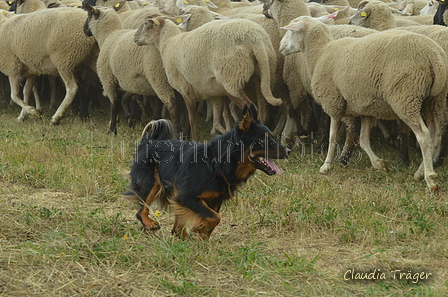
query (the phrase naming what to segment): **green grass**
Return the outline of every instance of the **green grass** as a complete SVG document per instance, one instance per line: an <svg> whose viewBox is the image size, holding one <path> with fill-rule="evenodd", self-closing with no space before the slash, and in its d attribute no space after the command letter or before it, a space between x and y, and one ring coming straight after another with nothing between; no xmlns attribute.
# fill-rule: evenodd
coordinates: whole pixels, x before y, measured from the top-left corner
<svg viewBox="0 0 448 297"><path fill-rule="evenodd" d="M420 159L412 153L413 162L409 168L396 164L398 152L386 146L378 139L373 140L374 149L380 157L391 161L390 172L386 173L372 169L366 155L359 151L360 160L345 168L338 166L327 176L318 175L323 156L315 151L295 149L290 159L277 162L282 170L281 175L271 177L259 172L221 210L222 220L208 242L202 242L195 239L180 240L170 234L173 216L164 212L158 218L163 228L153 236L141 232L135 214L136 208L119 197L126 189L135 143L141 132L141 127L130 129L119 123L117 136L107 135L108 115L107 108L95 110L90 120L82 121L69 113L58 127L49 126L49 113L41 119L32 118L20 124L15 121L20 109L0 101L0 280L0 295L5 296L445 296L448 289L448 237L447 164L437 170L441 185L440 193L428 193L424 183L411 179ZM388 274L388 280L344 280L345 272L352 269L363 272L379 269ZM390 271L433 273L428 281L392 280ZM201 123L201 139L209 139L209 123Z"/></svg>

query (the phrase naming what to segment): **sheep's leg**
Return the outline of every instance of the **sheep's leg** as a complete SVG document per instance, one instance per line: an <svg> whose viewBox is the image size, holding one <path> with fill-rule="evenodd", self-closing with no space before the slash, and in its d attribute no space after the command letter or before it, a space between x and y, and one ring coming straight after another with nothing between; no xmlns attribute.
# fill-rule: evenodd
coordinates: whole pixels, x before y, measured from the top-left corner
<svg viewBox="0 0 448 297"><path fill-rule="evenodd" d="M63 117L66 111L74 99L78 90L78 85L77 85L74 73L60 73L61 78L65 86L66 92L66 94L62 102L55 113L51 119L51 124L56 125L58 125Z"/></svg>
<svg viewBox="0 0 448 297"><path fill-rule="evenodd" d="M322 174L326 174L327 173L332 169L334 165L337 142L336 142L340 125L340 119L337 119L333 117L331 117L330 122L329 141L329 145L327 155L324 163L321 167L319 172Z"/></svg>
<svg viewBox="0 0 448 297"><path fill-rule="evenodd" d="M228 131L222 126L221 121L222 119L224 106L223 101L221 97L220 97L209 99L212 105L213 115L213 127L211 131L211 134L213 134L217 131L222 134L224 134Z"/></svg>
<svg viewBox="0 0 448 297"><path fill-rule="evenodd" d="M52 110L57 108L57 91L56 93L57 87L57 77L53 76L48 76L48 79L50 87L50 109Z"/></svg>
<svg viewBox="0 0 448 297"><path fill-rule="evenodd" d="M212 119L214 111L213 108L213 103L211 101L207 101L205 102L206 106L206 122L208 122Z"/></svg>
<svg viewBox="0 0 448 297"><path fill-rule="evenodd" d="M425 124L421 116L418 123L413 123L404 119L404 122L408 124L408 125L414 133L419 144L421 149L422 155L423 160L418 169L414 175L414 179L420 180L424 177L427 183L428 188L432 191L438 190L437 174L433 170L433 157L434 146L433 142L431 138L431 132Z"/></svg>
<svg viewBox="0 0 448 297"><path fill-rule="evenodd" d="M423 109L423 113L425 118L425 122L430 132L433 146L433 163L436 163L439 158L441 150L442 137L442 133L439 119L436 119L436 116L433 111L430 105L428 104L424 104ZM438 115L443 117L443 114Z"/></svg>
<svg viewBox="0 0 448 297"><path fill-rule="evenodd" d="M339 159L339 161L342 165L347 166L351 157L354 148L359 140L360 126L358 119L359 118L344 118L344 122L346 127L346 138L343 150Z"/></svg>
<svg viewBox="0 0 448 297"><path fill-rule="evenodd" d="M122 97L121 101L121 105L125 115L125 118L129 127L134 127L135 123L135 118L134 118L132 113L131 112L131 107L130 109L131 101L134 99L132 98L133 94L132 93L126 92Z"/></svg>
<svg viewBox="0 0 448 297"><path fill-rule="evenodd" d="M198 141L197 128L197 117L196 102L190 97L185 95L184 98L185 103L187 108L189 121L191 132L193 142L194 141Z"/></svg>
<svg viewBox="0 0 448 297"><path fill-rule="evenodd" d="M31 76L26 79L26 82L23 89L24 101L25 103L29 104L30 96L31 98L31 93L33 93L35 101L36 109L39 113L42 109L39 96L37 91L36 84L37 77L35 76Z"/></svg>
<svg viewBox="0 0 448 297"><path fill-rule="evenodd" d="M286 121L281 138L281 143L286 146L291 145L294 140L295 124L294 120L288 115L286 115Z"/></svg>
<svg viewBox="0 0 448 297"><path fill-rule="evenodd" d="M424 177L430 190L434 191L438 190L437 174L433 171L433 160L437 159L440 148L441 137L439 121L435 119L433 112L428 104L423 104L423 112L426 120L426 124L420 116L419 125L408 125L414 133L422 151L423 160L418 169L414 175L414 179L420 180Z"/></svg>
<svg viewBox="0 0 448 297"><path fill-rule="evenodd" d="M19 76L10 76L9 79L11 91L11 100L22 108L22 110L18 118L17 119L18 122L22 122L26 117L26 115L30 114L31 115L38 115L38 113L36 109L20 99L19 95L20 91L20 85L21 77Z"/></svg>
<svg viewBox="0 0 448 297"><path fill-rule="evenodd" d="M229 105L229 109L232 117L234 121L234 122L238 122L239 120L239 119L237 111L237 107L235 103L236 102L231 101Z"/></svg>
<svg viewBox="0 0 448 297"><path fill-rule="evenodd" d="M35 99L36 107L37 111L40 113L41 113L43 109L42 106L38 90L36 84L34 84L32 88L32 92Z"/></svg>
<svg viewBox="0 0 448 297"><path fill-rule="evenodd" d="M227 98L223 99L224 103L223 114L224 121L226 129L226 131L228 131L232 130L232 119L230 114L230 110Z"/></svg>
<svg viewBox="0 0 448 297"><path fill-rule="evenodd" d="M284 127L286 123L287 119L287 112L288 114L287 108L284 104L283 106L281 106L279 111L280 113L276 126L272 132L272 135L277 136L281 135L283 133L280 131L284 131Z"/></svg>
<svg viewBox="0 0 448 297"><path fill-rule="evenodd" d="M385 161L377 157L376 155L371 148L370 141L370 132L373 119L372 117L361 117L360 145L361 147L367 154L368 155L373 167L387 172L388 170L387 165Z"/></svg>

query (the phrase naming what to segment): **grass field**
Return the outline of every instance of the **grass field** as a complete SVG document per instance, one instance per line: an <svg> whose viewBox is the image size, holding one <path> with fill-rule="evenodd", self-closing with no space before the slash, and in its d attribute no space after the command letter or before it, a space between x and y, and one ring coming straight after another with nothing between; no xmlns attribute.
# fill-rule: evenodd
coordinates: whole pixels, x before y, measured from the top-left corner
<svg viewBox="0 0 448 297"><path fill-rule="evenodd" d="M49 126L49 112L42 119L32 118L21 124L15 122L20 109L0 101L0 296L448 296L448 173L447 164L437 170L441 185L440 192L433 194L427 192L425 183L414 181L412 177L420 158L412 151L413 162L409 168L397 165L398 153L375 138L373 145L379 156L391 161L390 173L372 170L366 154L358 150L355 160L347 169L339 165L327 176L318 175L323 156L309 147L295 148L290 159L277 162L282 171L281 175L271 177L259 172L244 186L235 198L223 206L221 222L208 241L180 240L170 234L174 217L167 213L152 217L160 221L162 228L154 237L143 233L135 217L136 207L120 198L120 193L126 190L135 142L140 137L141 127L131 129L119 123L117 136L107 135L108 110L95 110L91 119L82 122L76 115L68 115L58 127ZM202 139L208 139L209 124L201 124ZM355 279L364 276L375 279Z"/></svg>

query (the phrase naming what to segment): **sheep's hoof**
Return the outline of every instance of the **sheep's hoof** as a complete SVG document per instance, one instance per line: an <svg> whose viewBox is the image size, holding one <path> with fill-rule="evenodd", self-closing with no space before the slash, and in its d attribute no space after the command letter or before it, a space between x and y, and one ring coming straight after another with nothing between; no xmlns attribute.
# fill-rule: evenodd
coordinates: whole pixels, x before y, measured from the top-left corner
<svg viewBox="0 0 448 297"><path fill-rule="evenodd" d="M329 173L329 171L333 168L332 163L324 163L326 164L322 165L319 171L319 173L324 175Z"/></svg>
<svg viewBox="0 0 448 297"><path fill-rule="evenodd" d="M26 114L33 115L39 114L39 111L33 107L31 106L25 106L23 109L25 110Z"/></svg>
<svg viewBox="0 0 448 297"><path fill-rule="evenodd" d="M23 115L25 116L20 115L17 119L18 124L19 123L23 123L27 117L28 116Z"/></svg>
<svg viewBox="0 0 448 297"><path fill-rule="evenodd" d="M50 122L51 125L59 125L62 118L60 117L53 117Z"/></svg>
<svg viewBox="0 0 448 297"><path fill-rule="evenodd" d="M438 177L436 173L430 173L432 174L428 174L427 178L426 176L426 182L427 180L428 187L431 192L434 192L439 190L439 185L437 181Z"/></svg>
<svg viewBox="0 0 448 297"><path fill-rule="evenodd" d="M414 175L414 180L419 181L423 180L424 176L424 174L422 170L417 170Z"/></svg>
<svg viewBox="0 0 448 297"><path fill-rule="evenodd" d="M384 160L380 159L376 162L375 166L376 164L375 168L379 169L383 171L388 172L388 162Z"/></svg>

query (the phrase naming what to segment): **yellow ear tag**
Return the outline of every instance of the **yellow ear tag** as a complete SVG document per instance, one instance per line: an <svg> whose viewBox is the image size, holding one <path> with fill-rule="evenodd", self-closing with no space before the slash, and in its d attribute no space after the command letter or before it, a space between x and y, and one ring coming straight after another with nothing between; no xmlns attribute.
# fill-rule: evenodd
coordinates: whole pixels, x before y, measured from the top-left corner
<svg viewBox="0 0 448 297"><path fill-rule="evenodd" d="M179 24L183 23L182 22L182 18L177 18L176 22Z"/></svg>
<svg viewBox="0 0 448 297"><path fill-rule="evenodd" d="M410 13L413 13L413 10L409 10Z"/></svg>
<svg viewBox="0 0 448 297"><path fill-rule="evenodd" d="M207 3L211 1L209 0L203 0Z"/></svg>
<svg viewBox="0 0 448 297"><path fill-rule="evenodd" d="M219 14L214 12L213 15L218 16L219 16Z"/></svg>
<svg viewBox="0 0 448 297"><path fill-rule="evenodd" d="M187 5L190 3L186 0L184 0L183 3Z"/></svg>
<svg viewBox="0 0 448 297"><path fill-rule="evenodd" d="M334 11L338 11L339 9L340 8L334 7Z"/></svg>
<svg viewBox="0 0 448 297"><path fill-rule="evenodd" d="M153 21L153 22L155 26L159 26L160 24L160 22L156 20Z"/></svg>
<svg viewBox="0 0 448 297"><path fill-rule="evenodd" d="M362 11L360 15L363 17L366 17L367 15L367 13L363 11L363 13Z"/></svg>
<svg viewBox="0 0 448 297"><path fill-rule="evenodd" d="M147 4L147 2L143 2L142 5L142 6L146 6Z"/></svg>
<svg viewBox="0 0 448 297"><path fill-rule="evenodd" d="M3 16L4 15L7 15L7 12L6 11L2 11Z"/></svg>
<svg viewBox="0 0 448 297"><path fill-rule="evenodd" d="M120 7L120 3L118 3L113 6L116 8Z"/></svg>

